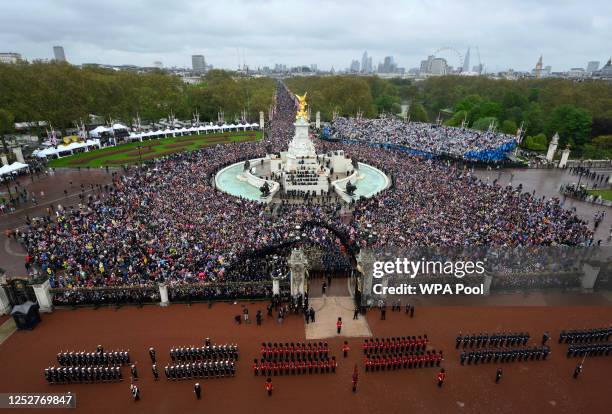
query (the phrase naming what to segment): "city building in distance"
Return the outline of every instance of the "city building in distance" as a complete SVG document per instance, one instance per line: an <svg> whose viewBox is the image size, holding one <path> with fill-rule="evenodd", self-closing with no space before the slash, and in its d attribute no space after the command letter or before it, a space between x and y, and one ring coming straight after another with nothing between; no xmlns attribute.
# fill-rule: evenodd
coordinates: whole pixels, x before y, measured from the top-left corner
<svg viewBox="0 0 612 414"><path fill-rule="evenodd" d="M64 51L63 46L54 46L53 49L54 56L54 60L58 62L66 62L65 52Z"/></svg>
<svg viewBox="0 0 612 414"><path fill-rule="evenodd" d="M206 66L205 57L202 55L192 55L192 68L194 73L197 74L201 74L205 72L206 70Z"/></svg>
<svg viewBox="0 0 612 414"><path fill-rule="evenodd" d="M21 54L13 52L0 52L0 63L3 63L10 64L19 62L22 58Z"/></svg>

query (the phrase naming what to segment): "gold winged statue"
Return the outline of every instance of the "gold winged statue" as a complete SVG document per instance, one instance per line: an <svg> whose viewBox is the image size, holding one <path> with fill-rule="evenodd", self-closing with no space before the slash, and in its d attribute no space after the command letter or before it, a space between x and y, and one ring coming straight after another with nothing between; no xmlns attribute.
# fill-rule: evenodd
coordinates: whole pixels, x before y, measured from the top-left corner
<svg viewBox="0 0 612 414"><path fill-rule="evenodd" d="M307 121L308 116L306 111L305 109L307 105L306 100L307 92L302 96L296 94L296 97L299 103L299 109L296 115L296 120L300 118L302 118Z"/></svg>

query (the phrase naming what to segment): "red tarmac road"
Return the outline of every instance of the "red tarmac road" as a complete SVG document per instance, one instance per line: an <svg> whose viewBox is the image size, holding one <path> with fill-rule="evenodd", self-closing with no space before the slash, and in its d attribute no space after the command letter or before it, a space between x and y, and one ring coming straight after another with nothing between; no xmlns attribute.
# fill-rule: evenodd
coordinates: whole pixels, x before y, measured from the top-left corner
<svg viewBox="0 0 612 414"><path fill-rule="evenodd" d="M274 377L274 396L268 397L264 389L264 379L253 375L251 365L262 341L304 341L304 326L302 317L290 316L281 326L272 318L266 318L263 326L234 324L233 317L241 311L240 305L217 303L211 309L205 303L189 306L174 304L167 308L150 306L140 309L134 307L66 310L43 315L43 322L33 331L14 333L0 348L0 392L74 392L78 399L76 412L89 413L181 413L195 410L207 413L304 413L319 410L337 413L435 413L439 412L490 413L601 413L608 412L611 402L609 373L612 368L612 357L596 357L587 359L579 380L572 380L571 375L578 360L565 358L566 345L557 345L556 340L560 329L608 326L612 323L611 307L513 307L419 307L413 320L403 313L387 312L387 321L380 321L378 311L371 311L367 316L374 336L398 336L428 334L432 347L444 350L447 380L441 390L436 385L437 368L427 368L370 373L364 373L360 339L348 339L352 350L346 361L341 354L342 337L330 341L330 348L339 361L339 370L334 374ZM131 398L128 379L120 383L47 386L42 369L56 362L56 353L63 350L94 350L99 343L107 349L130 349L132 359L137 361L142 401L134 402ZM150 345L156 347L160 372L169 360L169 349L173 346L201 345L207 335L216 343L237 342L241 348L237 377L214 380L202 380L203 399L197 402L193 393L193 380L170 382L162 378L159 382L153 382L147 350ZM552 334L552 353L548 360L472 366L460 366L453 341L459 330L469 333L529 330L532 336L530 343L536 344L545 329ZM351 393L351 375L356 363L361 373L357 393ZM500 365L505 372L501 384L494 384L495 371ZM266 305L262 303L246 304L252 314ZM129 376L128 368L123 368L124 378Z"/></svg>

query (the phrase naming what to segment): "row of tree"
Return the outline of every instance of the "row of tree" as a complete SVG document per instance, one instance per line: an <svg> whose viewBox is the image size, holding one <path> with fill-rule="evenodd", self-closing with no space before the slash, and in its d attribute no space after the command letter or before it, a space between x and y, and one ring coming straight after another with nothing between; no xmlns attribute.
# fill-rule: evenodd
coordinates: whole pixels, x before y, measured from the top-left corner
<svg viewBox="0 0 612 414"><path fill-rule="evenodd" d="M375 117L382 113L400 113L402 105L407 105L410 120L426 122L442 117L446 124L456 126L467 124L470 128L487 129L492 122L503 132L514 134L521 124L527 135L523 145L532 150L544 150L553 134L559 132L561 149L570 144L574 154L589 157L607 156L612 150L612 85L604 82L575 82L558 79L520 80L516 81L496 80L484 77L465 77L455 76L433 77L421 82L409 80L346 75L330 77L297 77L285 81L294 93L308 92L308 102L312 110L321 112L323 120L330 120L334 113L353 116L359 112L365 117ZM48 120L60 128L68 128L81 118L86 122L90 114L121 120L128 123L138 114L145 120L157 120L167 116L172 111L178 118L187 119L196 109L204 120L216 119L219 110L223 110L227 120L232 120L246 110L251 121L257 120L259 111L268 111L274 93L275 81L269 78L237 78L227 72L216 70L209 72L198 85L187 85L177 76L161 71L145 73L112 70L90 67L80 68L63 63L21 63L8 65L0 63L0 134L10 133L13 122Z"/></svg>
<svg viewBox="0 0 612 414"><path fill-rule="evenodd" d="M522 124L526 138L523 144L526 148L538 151L544 151L553 135L558 132L560 136L560 148L572 147L574 155L591 158L611 157L612 150L612 85L604 82L576 82L559 79L496 80L484 77L465 77L455 76L433 77L421 82L398 79L387 80L374 77L340 76L331 78L312 77L292 79L287 82L290 88L297 92L309 91L311 105L321 111L324 118L329 118L334 111L341 115L354 115L361 110L365 116L375 116L383 112L400 113L401 104L408 104L410 119L414 121L429 121L441 117L447 125L456 126L466 125L471 128L486 130L492 123L502 132L514 134Z"/></svg>
<svg viewBox="0 0 612 414"><path fill-rule="evenodd" d="M180 78L162 71L139 73L132 71L117 71L92 67L79 68L65 63L20 63L16 64L0 64L0 122L10 120L17 122L45 120L60 128L66 128L83 119L86 123L90 114L121 120L129 123L138 113L143 120L158 120L168 116L171 111L180 119L189 119L195 110L199 111L202 120L216 119L219 110L223 110L227 120L233 121L234 117L239 117L243 110L247 110L251 121L259 121L258 112L268 110L273 98L275 81L269 78L253 79L240 78L236 80L226 72L214 70L208 73L200 84L192 85L185 84Z"/></svg>

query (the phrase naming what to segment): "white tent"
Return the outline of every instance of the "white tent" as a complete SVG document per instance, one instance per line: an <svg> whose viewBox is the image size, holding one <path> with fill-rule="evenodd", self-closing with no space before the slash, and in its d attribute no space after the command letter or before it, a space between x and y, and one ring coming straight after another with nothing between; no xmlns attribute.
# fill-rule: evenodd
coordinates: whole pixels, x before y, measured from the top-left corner
<svg viewBox="0 0 612 414"><path fill-rule="evenodd" d="M100 139L92 139L85 142L72 142L67 145L58 145L58 148L53 147L49 147L41 150L37 150L32 153L39 158L43 158L51 156L59 156L60 153L67 152L71 152L76 149L95 146L100 147Z"/></svg>
<svg viewBox="0 0 612 414"><path fill-rule="evenodd" d="M0 167L0 175L3 175L12 173L25 168L28 168L29 166L30 165L18 162L14 162L14 163Z"/></svg>
<svg viewBox="0 0 612 414"><path fill-rule="evenodd" d="M119 123L116 123L112 125L112 128L116 130L121 129L128 129L128 127L124 125Z"/></svg>
<svg viewBox="0 0 612 414"><path fill-rule="evenodd" d="M112 133L112 129L103 126L99 126L94 129L90 131L89 132L90 136L98 138L102 133L106 132L108 133Z"/></svg>

